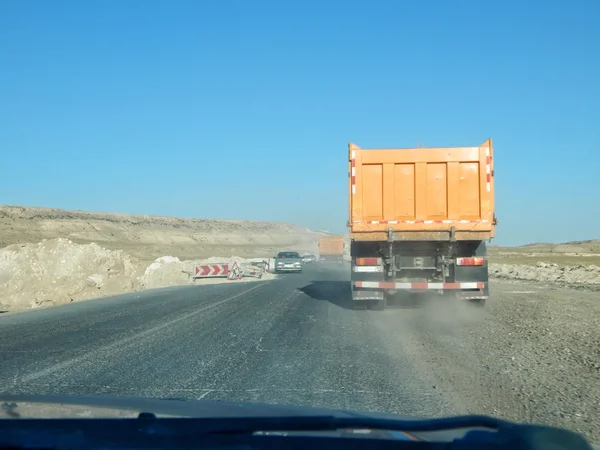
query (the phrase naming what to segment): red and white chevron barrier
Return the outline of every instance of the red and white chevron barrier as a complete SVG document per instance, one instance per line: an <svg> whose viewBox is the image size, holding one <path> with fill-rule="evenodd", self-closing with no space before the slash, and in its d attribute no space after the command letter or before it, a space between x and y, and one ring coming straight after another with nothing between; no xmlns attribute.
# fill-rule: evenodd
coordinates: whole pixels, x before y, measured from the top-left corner
<svg viewBox="0 0 600 450"><path fill-rule="evenodd" d="M229 264L219 263L214 264L210 264L202 265L195 266L194 274L194 278L226 277L229 275Z"/></svg>

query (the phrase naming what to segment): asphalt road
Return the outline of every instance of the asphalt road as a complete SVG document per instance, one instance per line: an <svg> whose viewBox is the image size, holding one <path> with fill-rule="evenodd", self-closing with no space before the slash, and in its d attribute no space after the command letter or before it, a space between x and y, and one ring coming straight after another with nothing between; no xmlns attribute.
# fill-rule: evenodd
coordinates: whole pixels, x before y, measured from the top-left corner
<svg viewBox="0 0 600 450"><path fill-rule="evenodd" d="M28 312L0 316L0 392L5 393L138 396L172 398L214 399L319 406L424 416L439 416L458 412L453 404L419 370L413 356L406 353L402 327L388 312L351 310L346 302L348 294L348 270L316 265L301 274L288 274L272 281L177 287L131 294Z"/></svg>

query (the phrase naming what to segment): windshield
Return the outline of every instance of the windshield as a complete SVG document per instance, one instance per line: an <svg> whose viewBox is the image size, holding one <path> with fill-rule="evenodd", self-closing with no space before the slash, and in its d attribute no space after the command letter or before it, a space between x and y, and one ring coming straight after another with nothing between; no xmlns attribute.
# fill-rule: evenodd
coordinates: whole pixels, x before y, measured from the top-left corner
<svg viewBox="0 0 600 450"><path fill-rule="evenodd" d="M600 443L600 155L600 2L415 2L157 1L3 1L0 7L0 410L6 409L1 395L32 395L172 399L317 407L425 418L473 414L566 428Z"/></svg>

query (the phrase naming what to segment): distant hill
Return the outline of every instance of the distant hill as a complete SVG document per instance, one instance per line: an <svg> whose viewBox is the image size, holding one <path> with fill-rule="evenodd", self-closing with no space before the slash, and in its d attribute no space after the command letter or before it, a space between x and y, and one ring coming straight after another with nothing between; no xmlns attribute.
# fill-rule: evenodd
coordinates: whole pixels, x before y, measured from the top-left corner
<svg viewBox="0 0 600 450"><path fill-rule="evenodd" d="M529 252L550 253L600 253L600 239L591 239L593 240L571 241L563 243L532 243L514 247L489 246L490 249L495 250L502 248L503 249L510 249L514 251L518 251L520 250Z"/></svg>
<svg viewBox="0 0 600 450"><path fill-rule="evenodd" d="M318 239L321 234L293 224L280 222L184 218L65 210L49 208L11 206L0 206L0 247L23 243L35 243L43 240L63 237L82 244L93 242L110 249L121 249L139 258L152 259L159 256L170 255L182 258L198 258L235 255L243 257L268 256L279 250L287 249L315 251Z"/></svg>

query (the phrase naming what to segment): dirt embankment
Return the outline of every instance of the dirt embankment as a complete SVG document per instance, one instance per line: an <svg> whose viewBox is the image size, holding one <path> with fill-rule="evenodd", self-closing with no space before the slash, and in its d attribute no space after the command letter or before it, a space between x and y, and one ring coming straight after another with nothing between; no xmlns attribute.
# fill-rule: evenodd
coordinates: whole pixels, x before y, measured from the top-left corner
<svg viewBox="0 0 600 450"><path fill-rule="evenodd" d="M488 251L489 257L491 262L501 264L516 264L530 266L534 266L539 262L545 262L562 266L595 265L600 266L600 240L589 240L555 244L538 243L515 247L507 247L489 246Z"/></svg>
<svg viewBox="0 0 600 450"><path fill-rule="evenodd" d="M190 276L196 264L219 262L230 263L235 260L241 268L249 271L245 259L237 257L213 257L203 260L189 260L183 261L173 256L163 256L148 264L120 250L109 250L94 243L88 244L78 244L64 238L46 240L33 244L16 244L0 249L0 311L15 311L33 308L52 306L77 301L147 289L158 288L176 285L230 282L238 282L220 278L193 280ZM261 273L263 280L273 278L270 273ZM256 281L258 277L244 277L244 281Z"/></svg>
<svg viewBox="0 0 600 450"><path fill-rule="evenodd" d="M55 305L138 290L191 283L189 274L196 264L204 262L244 262L245 258L269 258L280 250L290 249L301 252L315 252L320 234L292 224L273 222L175 218L118 214L95 213L44 208L0 206L0 312ZM223 282L222 278L199 282ZM257 278L243 278L251 282ZM265 274L263 279L269 278L271 274Z"/></svg>
<svg viewBox="0 0 600 450"><path fill-rule="evenodd" d="M587 265L567 266L554 263L539 262L534 266L519 264L490 264L490 276L498 278L524 280L543 283L553 283L569 285L600 285L600 267L593 265Z"/></svg>
<svg viewBox="0 0 600 450"><path fill-rule="evenodd" d="M562 244L533 244L512 248L490 247L489 251L490 263L490 276L494 278L531 281L541 283L548 283L569 286L585 286L594 289L600 286L600 240L590 240L573 242Z"/></svg>
<svg viewBox="0 0 600 450"><path fill-rule="evenodd" d="M0 206L0 248L13 244L34 243L43 239L66 238L79 244L95 243L108 249L123 250L130 255L148 262L165 255L172 255L182 259L208 258L215 255L249 257L269 257L279 250L290 249L303 252L316 252L318 238L321 234L293 224L276 222L182 218L63 210L58 209L9 206Z"/></svg>

